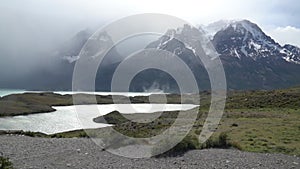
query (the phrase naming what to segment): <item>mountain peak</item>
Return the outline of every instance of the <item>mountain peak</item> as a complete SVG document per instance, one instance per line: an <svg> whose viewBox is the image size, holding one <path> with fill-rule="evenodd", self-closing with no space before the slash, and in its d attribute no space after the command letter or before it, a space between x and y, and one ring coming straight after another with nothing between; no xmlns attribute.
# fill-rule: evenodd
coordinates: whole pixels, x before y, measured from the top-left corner
<svg viewBox="0 0 300 169"><path fill-rule="evenodd" d="M272 39L272 38L265 34L259 26L247 20L241 20L239 21L232 21L227 27L222 29L222 30L217 32L213 38L213 42L217 50L220 54L233 56L241 59L247 57L256 60L260 58L273 57L277 57L281 46Z"/></svg>
<svg viewBox="0 0 300 169"><path fill-rule="evenodd" d="M259 26L258 25L253 23L248 20L240 20L242 21L237 21L230 23L229 27L230 26L233 27L235 31L245 34L251 34L253 38L254 38L258 39L263 37L266 36Z"/></svg>
<svg viewBox="0 0 300 169"><path fill-rule="evenodd" d="M222 19L224 20L220 20L201 27L206 33L210 39L212 39L214 35L218 32L223 30L231 26L236 28L238 24L239 25L243 24L245 25L249 25L254 24L247 20L228 20Z"/></svg>

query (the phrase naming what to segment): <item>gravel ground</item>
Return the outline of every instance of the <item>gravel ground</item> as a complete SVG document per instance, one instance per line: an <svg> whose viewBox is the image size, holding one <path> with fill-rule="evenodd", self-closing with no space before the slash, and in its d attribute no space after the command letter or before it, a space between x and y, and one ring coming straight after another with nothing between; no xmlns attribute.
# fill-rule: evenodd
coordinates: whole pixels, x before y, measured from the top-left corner
<svg viewBox="0 0 300 169"><path fill-rule="evenodd" d="M50 169L64 169L68 168L83 169L98 169L120 168L124 169L141 168L151 168L156 169L161 168L174 169L178 168L197 169L214 169L233 168L237 169L262 168L268 169L272 168L276 169L280 168L285 169L289 169L293 168L298 169L300 168L300 158L298 157L276 154L267 154L243 152L236 150L226 149L212 149L191 151L179 157L156 158L146 159L131 159L117 156L101 150L89 139L76 138L68 139L56 139L34 138L22 136L0 136L0 151L4 156L9 157L13 163L15 168L22 168L26 169L35 168L40 169L45 168Z"/></svg>

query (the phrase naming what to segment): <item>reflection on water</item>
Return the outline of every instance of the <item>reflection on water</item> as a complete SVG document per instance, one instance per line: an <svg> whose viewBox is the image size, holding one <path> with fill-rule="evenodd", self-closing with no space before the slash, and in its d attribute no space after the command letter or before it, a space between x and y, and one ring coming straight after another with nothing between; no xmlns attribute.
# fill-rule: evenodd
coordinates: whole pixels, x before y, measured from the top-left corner
<svg viewBox="0 0 300 169"><path fill-rule="evenodd" d="M54 107L57 111L50 113L42 113L23 116L19 116L9 117L0 118L0 130L22 130L27 131L42 132L48 134L52 134L61 132L68 131L76 130L85 128L98 128L110 126L106 124L96 123L92 122L94 118L108 113L116 110L122 113L148 113L160 111L188 110L198 106L196 105L191 105L169 104L164 105L162 104L133 104L135 105L123 104L114 105L88 105L70 106L66 106Z"/></svg>

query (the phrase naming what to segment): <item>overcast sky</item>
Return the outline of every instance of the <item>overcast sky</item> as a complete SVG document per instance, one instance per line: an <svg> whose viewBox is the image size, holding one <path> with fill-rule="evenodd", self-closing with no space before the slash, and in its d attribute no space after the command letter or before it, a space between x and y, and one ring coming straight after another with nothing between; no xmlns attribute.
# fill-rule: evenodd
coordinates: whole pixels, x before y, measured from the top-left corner
<svg viewBox="0 0 300 169"><path fill-rule="evenodd" d="M289 43L300 46L300 4L298 0L206 0L204 1L198 0L105 0L9 0L1 0L0 7L0 60L0 76L4 77L3 71L9 71L11 75L18 72L14 71L17 66L23 73L30 70L29 68L38 63L47 62L52 59L40 53L46 53L73 36L79 31L88 28L96 28L122 17L134 14L143 13L160 13L172 15L183 19L196 25L206 24L223 19L248 19L256 23L269 35L282 44Z"/></svg>
<svg viewBox="0 0 300 169"><path fill-rule="evenodd" d="M261 26L263 30L275 37L279 42L285 42L284 37L300 46L299 30L300 26L300 2L297 0L206 0L115 0L27 0L2 0L0 6L0 18L2 23L0 28L1 34L12 34L18 32L23 32L18 29L25 29L24 32L28 31L30 32L34 31L36 35L42 37L42 34L70 35L77 31L86 27L100 26L101 24L110 22L121 17L133 14L149 12L168 14L182 18L194 24L205 24L222 19L248 19L256 23ZM48 38L64 38L60 36L49 36L44 35ZM295 34L299 36L290 36Z"/></svg>

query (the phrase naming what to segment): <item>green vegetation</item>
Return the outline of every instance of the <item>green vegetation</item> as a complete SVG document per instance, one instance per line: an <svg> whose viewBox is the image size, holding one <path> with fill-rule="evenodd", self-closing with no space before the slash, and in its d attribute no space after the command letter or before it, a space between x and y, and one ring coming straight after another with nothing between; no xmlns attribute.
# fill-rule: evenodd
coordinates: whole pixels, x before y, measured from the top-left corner
<svg viewBox="0 0 300 169"><path fill-rule="evenodd" d="M184 140L167 153L183 152L191 149L212 148L226 148L233 147L241 150L255 152L281 153L300 156L300 88L293 88L289 89L268 91L262 91L230 92L227 99L225 112L218 128L211 138L201 145L196 140L200 133L206 117L209 104L209 94L202 96L200 112L197 120L193 128ZM123 134L128 136L141 138L148 137L159 134L173 124L174 119L178 116L176 112L165 112L159 118L152 122L147 124L140 124L128 121L122 116L115 112L112 117L109 113L105 119L109 124L114 118L115 124L114 129Z"/></svg>
<svg viewBox="0 0 300 169"><path fill-rule="evenodd" d="M224 116L216 133L224 132L228 133L228 139L230 144L244 151L276 153L281 153L300 156L300 98L300 87L292 88L279 90L265 91L230 92L227 102Z"/></svg>
<svg viewBox="0 0 300 169"><path fill-rule="evenodd" d="M9 160L8 158L0 157L0 169L13 169L13 165L12 164Z"/></svg>
<svg viewBox="0 0 300 169"><path fill-rule="evenodd" d="M284 108L286 109L280 109L272 110L268 109L252 110L245 111L233 110L235 111L225 113L225 116L222 120L221 124L216 133L226 131L228 134L229 142L238 147L242 150L255 152L281 153L300 156L300 129L299 131L300 122L299 121L300 115L298 110L290 109ZM238 126L234 126L231 124L238 124Z"/></svg>
<svg viewBox="0 0 300 169"><path fill-rule="evenodd" d="M192 129L186 137L177 145L165 154L176 155L192 149L215 148L228 148L233 147L245 151L256 152L281 153L300 156L300 88L294 88L270 91L243 91L229 92L226 104L226 108L222 119L217 129L212 129L215 131L211 138L201 145L197 139L200 133L208 112L210 96L210 92L205 92L201 93L201 105L198 117ZM113 129L127 136L138 138L146 138L160 134L172 125L177 117L178 111L168 112L163 112L161 115L157 113L145 114L121 114L115 111L104 116L95 118L95 122L106 122L114 125ZM21 134L33 136L52 137L56 137L60 138L65 137L110 137L111 127L99 129L87 130L88 132L82 130L62 133L49 136L43 135L40 133L34 133L26 132ZM119 146L128 144L117 138L111 138L106 144L107 148L117 142ZM127 119L149 119L160 116L150 123L141 123L133 122ZM180 102L180 98L176 95L169 95L168 102L173 103ZM147 102L148 98L143 97L132 98L136 102ZM168 141L161 143L160 147L152 150L154 154L161 148L168 145ZM189 111L186 111L187 116L184 118L188 118Z"/></svg>
<svg viewBox="0 0 300 169"><path fill-rule="evenodd" d="M94 121L97 122L101 123L105 123L105 121L109 124L114 124L113 129L127 136L137 138L142 138L151 137L159 134L171 126L176 118L178 113L178 111L166 112L161 113L163 114L153 113L148 114L143 113L139 114L122 114L116 111L114 111L102 117L95 118ZM134 122L127 119L136 119L140 120L145 119L154 119L155 117L159 117L153 121L149 123L142 123Z"/></svg>
<svg viewBox="0 0 300 169"><path fill-rule="evenodd" d="M227 133L223 132L219 134L218 137L212 137L210 138L203 144L201 146L202 149L207 148L225 148L234 147L237 145L234 145L230 143L229 144L228 137ZM237 146L236 148L238 148Z"/></svg>
<svg viewBox="0 0 300 169"><path fill-rule="evenodd" d="M101 123L115 124L119 124L124 123L128 121L129 121L129 120L125 118L122 114L117 111L114 111L104 116L101 116L94 119L94 122Z"/></svg>
<svg viewBox="0 0 300 169"><path fill-rule="evenodd" d="M49 136L43 133L37 132L26 131L18 130L12 130L8 131L0 130L0 135L9 135L7 134L14 135L22 135L32 137L49 137Z"/></svg>

